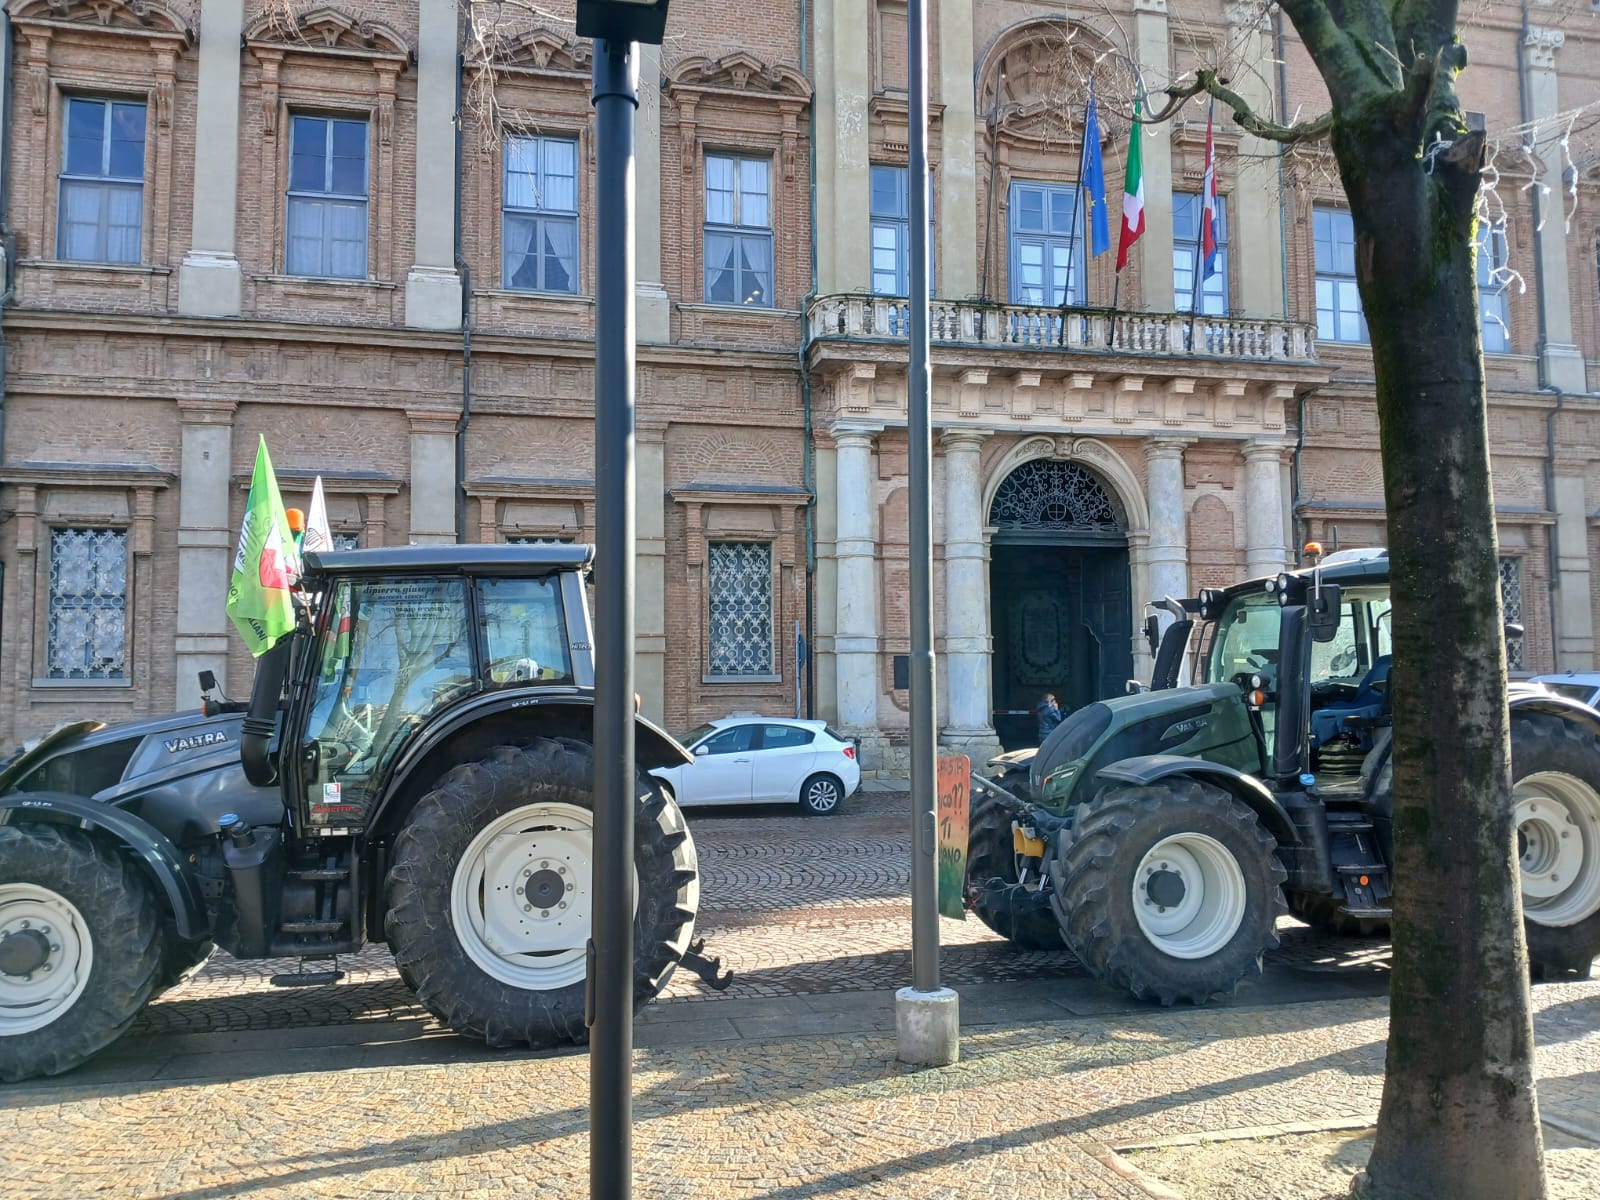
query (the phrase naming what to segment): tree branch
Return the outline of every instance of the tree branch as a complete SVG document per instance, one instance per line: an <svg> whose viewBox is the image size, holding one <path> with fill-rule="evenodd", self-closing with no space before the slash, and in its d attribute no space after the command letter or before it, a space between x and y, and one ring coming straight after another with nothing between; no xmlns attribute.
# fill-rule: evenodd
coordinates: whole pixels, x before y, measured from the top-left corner
<svg viewBox="0 0 1600 1200"><path fill-rule="evenodd" d="M1286 126L1270 120L1255 112L1248 101L1232 89L1211 68L1197 71L1195 83L1163 89L1169 100L1159 111L1140 119L1140 124L1155 124L1172 118L1186 101L1203 92L1222 102L1233 111L1235 122L1246 131L1262 139L1287 144L1315 139L1326 133L1332 126L1332 112L1326 113L1314 119Z"/></svg>

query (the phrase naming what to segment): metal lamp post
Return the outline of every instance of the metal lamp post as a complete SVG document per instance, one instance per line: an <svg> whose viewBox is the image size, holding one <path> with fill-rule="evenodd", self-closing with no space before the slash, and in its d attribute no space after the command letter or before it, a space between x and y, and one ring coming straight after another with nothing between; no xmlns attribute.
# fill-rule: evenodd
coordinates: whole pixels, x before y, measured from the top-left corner
<svg viewBox="0 0 1600 1200"><path fill-rule="evenodd" d="M633 1002L633 915L636 901L633 868L635 781L634 703L635 457L635 355L634 124L638 101L639 44L662 44L668 0L577 0L577 34L594 39L592 100L596 113L596 332L595 347L596 639L594 829L593 876L607 885L596 888L588 960L587 1024L590 1030L590 1193L592 1200L626 1200L631 1194L631 1066Z"/></svg>

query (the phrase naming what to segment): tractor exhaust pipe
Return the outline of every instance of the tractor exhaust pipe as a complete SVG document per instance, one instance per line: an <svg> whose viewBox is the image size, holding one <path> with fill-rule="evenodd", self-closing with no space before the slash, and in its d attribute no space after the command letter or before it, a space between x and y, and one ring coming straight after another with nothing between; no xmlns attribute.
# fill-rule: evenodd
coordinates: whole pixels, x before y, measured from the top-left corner
<svg viewBox="0 0 1600 1200"><path fill-rule="evenodd" d="M251 784L260 787L272 786L278 782L277 765L269 755L270 742L276 730L284 681L290 657L292 638L282 638L259 658L251 696L243 723L240 741L240 758L245 776Z"/></svg>

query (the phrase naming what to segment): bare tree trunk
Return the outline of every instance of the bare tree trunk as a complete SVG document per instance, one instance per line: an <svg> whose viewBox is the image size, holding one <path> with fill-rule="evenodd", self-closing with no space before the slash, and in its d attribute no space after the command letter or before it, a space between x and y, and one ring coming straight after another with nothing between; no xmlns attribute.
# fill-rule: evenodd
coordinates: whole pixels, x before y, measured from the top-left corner
<svg viewBox="0 0 1600 1200"><path fill-rule="evenodd" d="M1532 1063L1533 1036L1511 808L1505 662L1472 231L1483 151L1482 134L1470 134L1419 158L1397 96L1358 112L1339 113L1332 135L1356 231L1358 281L1373 348L1392 568L1395 843L1394 953L1386 1076L1375 1149L1357 1193L1375 1197L1542 1198L1545 1188Z"/></svg>

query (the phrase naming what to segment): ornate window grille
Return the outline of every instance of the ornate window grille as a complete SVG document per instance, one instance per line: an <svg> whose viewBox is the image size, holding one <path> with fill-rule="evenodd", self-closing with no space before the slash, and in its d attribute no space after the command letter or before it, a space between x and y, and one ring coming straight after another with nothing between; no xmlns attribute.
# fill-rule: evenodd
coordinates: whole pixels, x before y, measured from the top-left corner
<svg viewBox="0 0 1600 1200"><path fill-rule="evenodd" d="M354 550L360 548L360 534L334 531L332 535L334 551Z"/></svg>
<svg viewBox="0 0 1600 1200"><path fill-rule="evenodd" d="M739 542L713 542L709 544L709 676L717 677L767 676L774 673L772 550L769 543Z"/></svg>
<svg viewBox="0 0 1600 1200"><path fill-rule="evenodd" d="M1091 470L1077 463L1037 458L1016 468L1001 485L992 503L989 520L992 525L1029 531L1119 533L1125 529L1125 519L1107 489Z"/></svg>
<svg viewBox="0 0 1600 1200"><path fill-rule="evenodd" d="M1523 624L1522 578L1522 560L1518 557L1501 557L1498 561L1504 620L1508 623ZM1506 642L1508 668L1512 670L1525 670L1523 638L1508 638Z"/></svg>
<svg viewBox="0 0 1600 1200"><path fill-rule="evenodd" d="M127 535L124 530L106 529L60 528L51 531L47 660L48 679L126 679Z"/></svg>

